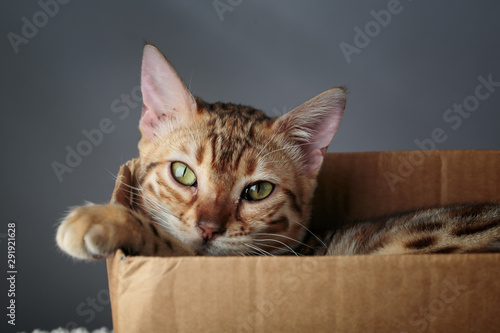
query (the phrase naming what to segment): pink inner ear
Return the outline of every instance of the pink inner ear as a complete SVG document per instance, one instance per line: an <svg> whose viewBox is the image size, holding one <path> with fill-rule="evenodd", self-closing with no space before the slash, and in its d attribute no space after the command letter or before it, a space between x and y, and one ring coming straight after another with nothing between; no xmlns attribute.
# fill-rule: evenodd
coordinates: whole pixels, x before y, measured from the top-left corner
<svg viewBox="0 0 500 333"><path fill-rule="evenodd" d="M312 151L307 155L306 160L306 171L308 174L312 174L318 170L322 164L326 150L326 148L322 149L316 149Z"/></svg>
<svg viewBox="0 0 500 333"><path fill-rule="evenodd" d="M142 116L140 120L139 126L143 135L144 136L150 139L154 138L155 133L155 129L156 129L159 123L158 118L155 113L151 110L150 110L145 106L143 106Z"/></svg>
<svg viewBox="0 0 500 333"><path fill-rule="evenodd" d="M307 162L307 172L311 174L319 170L323 161L323 158L326 153L327 149L335 134L340 124L343 112L343 107L340 111L335 109L330 110L333 113L322 122L318 124L319 129L317 131L313 136L311 144L306 146L305 150Z"/></svg>
<svg viewBox="0 0 500 333"><path fill-rule="evenodd" d="M143 98L143 108L140 126L141 133L147 138L153 138L157 129L159 124L167 119L179 121L182 118L190 117L196 109L196 104L192 96L178 75L158 49L151 45L146 45L144 49L143 56L141 76L141 87Z"/></svg>
<svg viewBox="0 0 500 333"><path fill-rule="evenodd" d="M142 135L148 138L152 139L160 121L159 113L162 111L161 100L162 93L158 86L158 83L154 82L155 78L151 75L143 72L142 75L141 86L143 97L143 106L141 118L139 125Z"/></svg>
<svg viewBox="0 0 500 333"><path fill-rule="evenodd" d="M291 138L297 141L300 145L305 158L305 168L307 173L312 174L318 171L321 165L328 146L333 138L339 126L343 115L345 104L345 90L342 88L333 88L315 97L291 111L276 122L276 131L286 131Z"/></svg>

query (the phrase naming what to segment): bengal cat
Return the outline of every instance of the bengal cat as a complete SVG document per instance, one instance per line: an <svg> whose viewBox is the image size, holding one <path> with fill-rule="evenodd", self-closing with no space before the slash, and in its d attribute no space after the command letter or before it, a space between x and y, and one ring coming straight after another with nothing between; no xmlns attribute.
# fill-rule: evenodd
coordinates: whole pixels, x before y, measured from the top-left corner
<svg viewBox="0 0 500 333"><path fill-rule="evenodd" d="M133 196L133 209L118 204L96 205L91 204L73 209L59 226L56 237L59 247L74 258L89 259L108 257L118 248L131 255L163 256L168 255L248 255L309 254L326 255L479 252L500 250L500 205L492 203L455 206L424 210L356 224L321 235L312 235L307 228L317 176L327 148L339 126L346 102L345 88L332 88L279 117L270 119L265 113L248 106L220 103L210 104L193 97L170 64L154 46L146 44L143 55L141 81L143 108L139 126L142 137L139 143L139 159L134 175L135 183L126 185Z"/></svg>

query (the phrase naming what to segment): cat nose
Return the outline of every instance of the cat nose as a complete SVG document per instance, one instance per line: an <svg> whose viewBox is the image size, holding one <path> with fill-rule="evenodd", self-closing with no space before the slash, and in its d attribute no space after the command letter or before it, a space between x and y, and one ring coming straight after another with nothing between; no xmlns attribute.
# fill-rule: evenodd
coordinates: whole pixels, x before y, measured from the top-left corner
<svg viewBox="0 0 500 333"><path fill-rule="evenodd" d="M224 229L220 227L212 225L204 224L199 224L198 227L201 231L201 235L204 240L207 241L207 240L211 240L217 235L221 235L224 231Z"/></svg>

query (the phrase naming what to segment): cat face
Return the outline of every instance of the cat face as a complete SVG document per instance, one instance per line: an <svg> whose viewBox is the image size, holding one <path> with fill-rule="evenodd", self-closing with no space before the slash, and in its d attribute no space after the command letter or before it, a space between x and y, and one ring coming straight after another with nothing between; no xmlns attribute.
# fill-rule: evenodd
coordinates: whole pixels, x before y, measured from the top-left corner
<svg viewBox="0 0 500 333"><path fill-rule="evenodd" d="M215 255L275 254L291 252L298 245L306 230L312 196L316 185L316 177L322 162L324 153L340 122L345 104L345 91L341 88L334 88L316 97L281 117L272 119L259 110L239 105L219 103L209 104L193 97L170 65L156 48L148 44L144 49L141 82L144 103L140 125L142 138L139 144L140 157L139 184L142 205L152 218L176 237L202 254Z"/></svg>

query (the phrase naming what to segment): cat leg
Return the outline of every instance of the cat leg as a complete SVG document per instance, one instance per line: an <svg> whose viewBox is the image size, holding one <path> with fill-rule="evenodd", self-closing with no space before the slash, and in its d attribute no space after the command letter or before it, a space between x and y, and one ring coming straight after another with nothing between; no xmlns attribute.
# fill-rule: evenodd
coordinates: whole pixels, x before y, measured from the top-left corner
<svg viewBox="0 0 500 333"><path fill-rule="evenodd" d="M61 249L72 257L86 260L99 259L111 256L117 249L121 249L128 255L160 256L183 255L193 254L192 251L175 239L158 225L135 212L121 205L113 204L100 205L90 204L74 208L64 219L58 228L56 238L56 242Z"/></svg>

